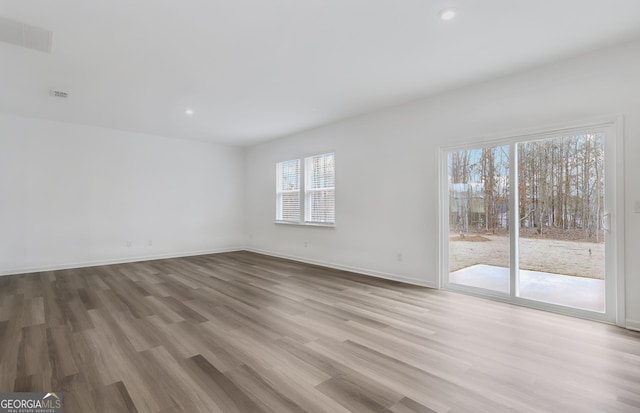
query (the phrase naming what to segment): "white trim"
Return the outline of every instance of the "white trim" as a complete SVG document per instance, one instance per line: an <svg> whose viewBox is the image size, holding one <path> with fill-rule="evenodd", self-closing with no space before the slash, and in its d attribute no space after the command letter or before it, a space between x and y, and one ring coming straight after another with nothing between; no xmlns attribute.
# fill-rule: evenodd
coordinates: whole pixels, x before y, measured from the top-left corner
<svg viewBox="0 0 640 413"><path fill-rule="evenodd" d="M29 267L22 267L7 269L0 269L0 276L23 274L38 272L90 267L117 264L174 258L230 252L244 251L245 247L233 247L229 248L224 248L173 253L160 254L151 256L141 256L90 261L79 262L60 264Z"/></svg>
<svg viewBox="0 0 640 413"><path fill-rule="evenodd" d="M340 264L319 260L310 259L293 255L283 254L271 251L254 248L245 248L246 251L295 261L310 264L317 265L329 268L357 273L363 275L395 281L401 282L414 285L431 288L437 288L436 284L394 274Z"/></svg>
<svg viewBox="0 0 640 413"><path fill-rule="evenodd" d="M519 174L518 166L519 164L517 143L513 143L509 145L509 202L509 259L510 263L509 294L510 297L519 297L520 288L518 274L520 267L520 258L519 245L520 241L519 190Z"/></svg>
<svg viewBox="0 0 640 413"><path fill-rule="evenodd" d="M615 238L616 251L615 266L615 276L616 302L617 306L616 310L616 325L624 327L626 318L626 284L625 258L624 254L625 248L625 204L624 145L624 119L623 115L618 115L614 125L616 128L616 176L615 191L616 213L614 219L616 237Z"/></svg>
<svg viewBox="0 0 640 413"><path fill-rule="evenodd" d="M439 237L438 246L438 256L436 272L437 278L437 288L442 289L448 287L448 276L443 273L449 269L449 259L448 248L443 247L448 244L450 231L449 224L449 219L444 219L445 213L448 218L449 203L448 186L444 184L444 177L448 175L448 165L444 158L447 153L441 148L437 148L437 171L436 176L438 180L438 184L439 194L435 220L438 224Z"/></svg>
<svg viewBox="0 0 640 413"><path fill-rule="evenodd" d="M273 224L284 225L304 226L309 227L317 227L334 228L336 227L335 223L330 223L310 222L306 222L284 221L276 220Z"/></svg>
<svg viewBox="0 0 640 413"><path fill-rule="evenodd" d="M445 151L452 151L471 148L475 149L490 146L499 146L522 141L525 139L530 140L538 140L547 138L556 137L560 134L567 133L592 132L596 129L614 126L618 126L617 132L623 133L621 127L623 116L622 114L610 114L605 116L570 122L566 122L549 125L545 127L520 129L481 136L477 136L474 138L464 139L458 143L450 145L441 145L439 148L440 152Z"/></svg>
<svg viewBox="0 0 640 413"><path fill-rule="evenodd" d="M626 322L626 326L624 325L621 327L626 327L626 328L631 330L640 331L640 320L633 320L627 319Z"/></svg>

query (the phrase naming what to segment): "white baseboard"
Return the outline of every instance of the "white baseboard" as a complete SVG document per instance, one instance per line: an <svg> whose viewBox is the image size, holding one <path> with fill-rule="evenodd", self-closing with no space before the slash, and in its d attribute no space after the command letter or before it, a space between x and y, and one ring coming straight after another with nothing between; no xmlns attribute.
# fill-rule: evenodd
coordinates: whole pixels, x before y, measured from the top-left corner
<svg viewBox="0 0 640 413"><path fill-rule="evenodd" d="M0 269L0 276L60 270L116 264L174 258L230 252L241 251L247 251L296 261L341 270L348 271L364 275L396 281L431 288L438 288L435 284L415 279L394 274L318 260L316 260L264 250L252 248L237 247L161 254L149 256L142 256L78 262L42 266L24 267L5 269Z"/></svg>
<svg viewBox="0 0 640 413"><path fill-rule="evenodd" d="M424 287L437 288L435 284L416 279L411 278L389 273L345 265L324 261L311 259L259 249L253 248L245 248L246 251L282 258L305 263L312 264L335 269L347 271L369 276L416 285Z"/></svg>
<svg viewBox="0 0 640 413"><path fill-rule="evenodd" d="M170 253L147 256L142 256L110 259L70 263L30 267L24 267L4 269L0 269L0 276L48 271L88 267L145 261L193 256L227 252L244 251L245 247L234 247L230 248L225 248L183 252Z"/></svg>
<svg viewBox="0 0 640 413"><path fill-rule="evenodd" d="M626 328L630 330L640 331L640 321L627 319L626 322Z"/></svg>

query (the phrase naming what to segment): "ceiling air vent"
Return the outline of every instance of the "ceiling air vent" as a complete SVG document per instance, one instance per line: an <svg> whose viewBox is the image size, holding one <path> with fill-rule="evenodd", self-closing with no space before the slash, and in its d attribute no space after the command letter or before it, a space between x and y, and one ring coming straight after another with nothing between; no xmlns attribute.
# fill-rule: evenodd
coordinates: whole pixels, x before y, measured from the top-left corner
<svg viewBox="0 0 640 413"><path fill-rule="evenodd" d="M50 90L50 95L54 97L63 98L67 98L68 96L68 92L61 91L57 90Z"/></svg>
<svg viewBox="0 0 640 413"><path fill-rule="evenodd" d="M52 47L52 38L53 36L51 31L6 18L0 16L0 41L23 47L48 53L51 53Z"/></svg>

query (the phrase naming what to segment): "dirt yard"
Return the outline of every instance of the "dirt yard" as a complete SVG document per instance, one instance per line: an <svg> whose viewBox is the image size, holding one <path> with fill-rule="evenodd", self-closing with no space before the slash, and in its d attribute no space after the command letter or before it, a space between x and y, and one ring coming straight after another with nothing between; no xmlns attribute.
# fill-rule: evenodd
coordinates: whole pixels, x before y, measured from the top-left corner
<svg viewBox="0 0 640 413"><path fill-rule="evenodd" d="M600 279L604 278L604 243L597 243L543 239L520 238L520 268L529 270ZM509 237L499 235L473 235L461 239L458 235L452 235L450 239L450 271L455 271L476 264L485 264L505 267L509 267Z"/></svg>

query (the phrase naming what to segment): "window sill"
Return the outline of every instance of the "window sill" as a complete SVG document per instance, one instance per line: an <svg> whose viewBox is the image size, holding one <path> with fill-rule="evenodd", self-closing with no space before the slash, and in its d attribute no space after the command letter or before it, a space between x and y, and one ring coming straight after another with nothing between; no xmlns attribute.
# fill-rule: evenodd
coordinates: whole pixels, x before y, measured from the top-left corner
<svg viewBox="0 0 640 413"><path fill-rule="evenodd" d="M294 226L311 227L334 228L336 227L335 223L317 223L301 222L279 221L274 221L275 224L280 225L290 225Z"/></svg>

